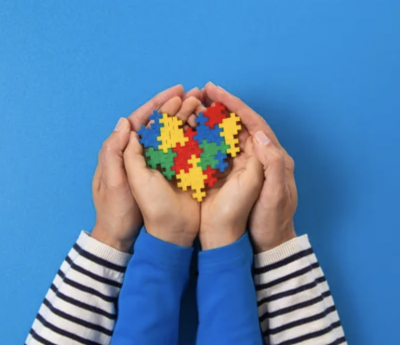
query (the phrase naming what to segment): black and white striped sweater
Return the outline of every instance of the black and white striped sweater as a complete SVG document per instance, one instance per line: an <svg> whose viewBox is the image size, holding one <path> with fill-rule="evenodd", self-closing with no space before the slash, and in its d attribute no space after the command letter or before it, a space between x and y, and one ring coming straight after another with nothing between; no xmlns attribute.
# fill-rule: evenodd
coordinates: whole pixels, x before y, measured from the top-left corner
<svg viewBox="0 0 400 345"><path fill-rule="evenodd" d="M41 344L50 345L70 345L79 344L100 345L110 344L117 314L117 301L130 255L116 250L92 238L87 233L82 232L58 272L37 315L26 341L27 345ZM255 255L254 259L255 287L257 291L258 307L260 324L266 344L275 345L326 345L347 344L328 285L306 235L289 241L270 251Z"/></svg>

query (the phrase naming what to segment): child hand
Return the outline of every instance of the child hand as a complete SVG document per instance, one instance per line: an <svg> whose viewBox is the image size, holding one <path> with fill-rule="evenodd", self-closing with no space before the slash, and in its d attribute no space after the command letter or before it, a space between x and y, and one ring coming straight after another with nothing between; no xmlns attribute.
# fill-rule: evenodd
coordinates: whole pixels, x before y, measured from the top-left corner
<svg viewBox="0 0 400 345"><path fill-rule="evenodd" d="M184 97L183 87L178 85L162 92L132 113L127 119L121 119L116 128L109 138L105 141L99 154L99 160L93 180L93 196L96 212L96 224L91 235L98 240L119 250L129 252L136 237L143 223L141 214L130 190L125 170L123 159L123 152L128 144L131 128L138 130L142 124L146 124L152 111L159 108L163 104L170 99L177 96ZM200 98L201 92L197 89L193 89L185 96L194 96Z"/></svg>
<svg viewBox="0 0 400 345"><path fill-rule="evenodd" d="M177 188L175 184L169 183L159 171L148 169L143 153L143 149L136 132L131 132L129 143L124 153L125 166L131 191L138 204L143 216L146 229L151 235L165 241L186 247L190 247L198 233L200 221L200 204L192 198L190 193L184 192ZM181 98L175 97L167 102L161 107L160 112L179 117L185 121L194 113L201 103L196 97L189 97L182 102Z"/></svg>
<svg viewBox="0 0 400 345"><path fill-rule="evenodd" d="M251 210L260 192L263 181L262 166L254 153L253 140L252 136L245 136L241 135L239 138L242 151L238 156L233 159L233 166L231 171L226 178L219 180L214 187L207 191L207 195L201 206L201 216L200 239L203 250L211 249L228 245L239 239L245 233L246 225ZM243 131L247 131L244 127Z"/></svg>

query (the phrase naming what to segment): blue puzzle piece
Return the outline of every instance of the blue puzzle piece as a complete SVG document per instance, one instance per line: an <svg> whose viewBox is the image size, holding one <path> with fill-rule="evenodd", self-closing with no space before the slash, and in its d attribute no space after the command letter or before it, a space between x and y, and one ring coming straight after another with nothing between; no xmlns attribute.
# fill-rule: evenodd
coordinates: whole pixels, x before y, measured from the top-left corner
<svg viewBox="0 0 400 345"><path fill-rule="evenodd" d="M219 149L217 153L213 158L219 162L214 167L222 172L224 172L227 167L228 167L228 163L224 160L227 159L227 154L223 154Z"/></svg>
<svg viewBox="0 0 400 345"><path fill-rule="evenodd" d="M146 129L144 125L140 128L137 133L140 137L139 142L146 148L152 147L158 150L158 146L162 143L156 139L160 134L159 135L159 131L153 131L149 129Z"/></svg>
<svg viewBox="0 0 400 345"><path fill-rule="evenodd" d="M218 145L222 144L223 138L220 134L223 130L219 126L215 126L214 129L210 129L205 123L209 121L209 118L202 113L200 113L198 117L195 120L197 125L196 128L196 134L193 138L199 142L203 142L203 140L207 140L209 143L214 142Z"/></svg>
<svg viewBox="0 0 400 345"><path fill-rule="evenodd" d="M155 122L151 124L150 128L146 128L143 124L142 127L137 132L140 138L139 141L145 148L154 147L152 148L158 149L158 147L161 143L162 142L156 139L160 136L160 130L163 125L158 121L162 118L162 114L160 114L155 110L152 115L149 116L149 119L154 121Z"/></svg>
<svg viewBox="0 0 400 345"><path fill-rule="evenodd" d="M161 113L157 113L159 112L156 110L154 110L152 115L149 116L149 120L153 120L154 122L153 124L152 122L150 129L152 130L159 131L160 133L160 129L165 125L159 122L162 118L163 117Z"/></svg>

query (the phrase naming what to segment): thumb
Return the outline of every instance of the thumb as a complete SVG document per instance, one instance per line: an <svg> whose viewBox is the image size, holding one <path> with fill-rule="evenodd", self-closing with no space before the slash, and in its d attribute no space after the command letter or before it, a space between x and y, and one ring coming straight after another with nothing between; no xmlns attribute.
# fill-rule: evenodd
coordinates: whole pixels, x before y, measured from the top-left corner
<svg viewBox="0 0 400 345"><path fill-rule="evenodd" d="M286 183L285 176L285 169L284 156L282 151L276 146L273 143L266 135L263 131L258 131L254 136L255 140L254 151L256 156L263 166L264 172L264 177L266 181L263 189L267 188L269 190L276 190L281 188L285 188Z"/></svg>
<svg viewBox="0 0 400 345"><path fill-rule="evenodd" d="M253 137L249 136L245 143L244 151L247 157L246 163L246 167L245 171L243 175L246 176L246 182L248 186L258 191L257 195L258 195L262 185L264 181L263 174L263 168L262 164L255 154L255 150L254 146Z"/></svg>
<svg viewBox="0 0 400 345"><path fill-rule="evenodd" d="M133 193L134 193L135 187L144 182L149 175L145 158L143 155L143 147L139 142L139 138L136 132L130 132L129 144L125 150L124 155L125 168L127 173L128 179L129 184Z"/></svg>
<svg viewBox="0 0 400 345"><path fill-rule="evenodd" d="M124 168L123 153L129 141L130 125L129 121L122 117L118 122L113 132L103 144L100 155L102 170L102 180L109 186L118 186L123 184L126 180Z"/></svg>

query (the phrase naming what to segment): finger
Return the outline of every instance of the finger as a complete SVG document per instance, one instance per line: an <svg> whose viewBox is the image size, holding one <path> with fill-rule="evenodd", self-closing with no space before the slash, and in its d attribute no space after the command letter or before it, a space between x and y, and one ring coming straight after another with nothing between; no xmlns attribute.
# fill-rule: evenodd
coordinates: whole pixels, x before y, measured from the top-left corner
<svg viewBox="0 0 400 345"><path fill-rule="evenodd" d="M201 104L203 102L204 98L203 92L197 87L196 87L184 94L183 100L185 100L190 97L194 97L200 100Z"/></svg>
<svg viewBox="0 0 400 345"><path fill-rule="evenodd" d="M155 97L132 113L128 118L132 126L132 129L136 131L139 130L142 125L146 125L149 121L149 117L154 110L159 110L161 106L174 97L184 97L184 91L182 85L177 85L162 92L155 96Z"/></svg>
<svg viewBox="0 0 400 345"><path fill-rule="evenodd" d="M121 118L118 123L113 132L103 144L100 154L100 161L102 169L101 180L108 186L119 186L126 182L126 178L123 159L123 153L129 141L130 125L129 121L125 118Z"/></svg>
<svg viewBox="0 0 400 345"><path fill-rule="evenodd" d="M176 96L177 97L174 97L161 106L159 110L160 113L167 113L168 115L175 116L181 107L182 103L182 101L180 97Z"/></svg>
<svg viewBox="0 0 400 345"><path fill-rule="evenodd" d="M263 166L260 160L257 158L254 147L253 138L249 136L245 143L244 153L247 158L246 161L246 167L245 174L247 177L247 181L250 186L258 191L257 197L259 193L264 180L263 170Z"/></svg>
<svg viewBox="0 0 400 345"><path fill-rule="evenodd" d="M264 188L268 189L270 192L273 191L276 193L281 192L286 190L285 164L284 155L281 149L275 146L271 140L262 132L257 132L254 137L254 152L256 156L259 160L263 166L265 181Z"/></svg>
<svg viewBox="0 0 400 345"><path fill-rule="evenodd" d="M196 119L200 113L205 111L206 109L207 108L202 105L204 104L200 104L195 110L194 113L191 114L187 120L187 122L189 125L189 126L193 128L196 127Z"/></svg>
<svg viewBox="0 0 400 345"><path fill-rule="evenodd" d="M191 96L183 101L181 106L179 110L176 115L181 121L185 124L190 116L195 113L196 109L201 106L201 104L200 100L193 96Z"/></svg>
<svg viewBox="0 0 400 345"><path fill-rule="evenodd" d="M213 99L212 101L211 99L208 95L206 91L206 88L205 87L201 89L203 96L204 100L203 102L206 107L212 106L210 105L213 103ZM210 82L207 84L206 85L210 84L215 85Z"/></svg>
<svg viewBox="0 0 400 345"><path fill-rule="evenodd" d="M220 87L218 87L211 83L208 83L205 87L204 91L207 102L206 103L211 101L214 102L218 101L225 105L229 110L236 113L240 117L243 124L248 130L251 135L254 135L256 132L261 131L265 133L275 146L281 147L277 138L272 130L268 125L263 118L239 99Z"/></svg>
<svg viewBox="0 0 400 345"><path fill-rule="evenodd" d="M128 145L124 152L124 159L125 167L127 174L128 180L132 193L135 194L135 189L137 184L144 184L149 175L145 158L143 155L143 147L139 142L139 138L136 132L131 132Z"/></svg>
<svg viewBox="0 0 400 345"><path fill-rule="evenodd" d="M239 147L241 151L243 151L245 150L245 146L247 141L249 137L249 134L246 128L245 127L241 127L243 128L239 131L238 137L239 141Z"/></svg>

